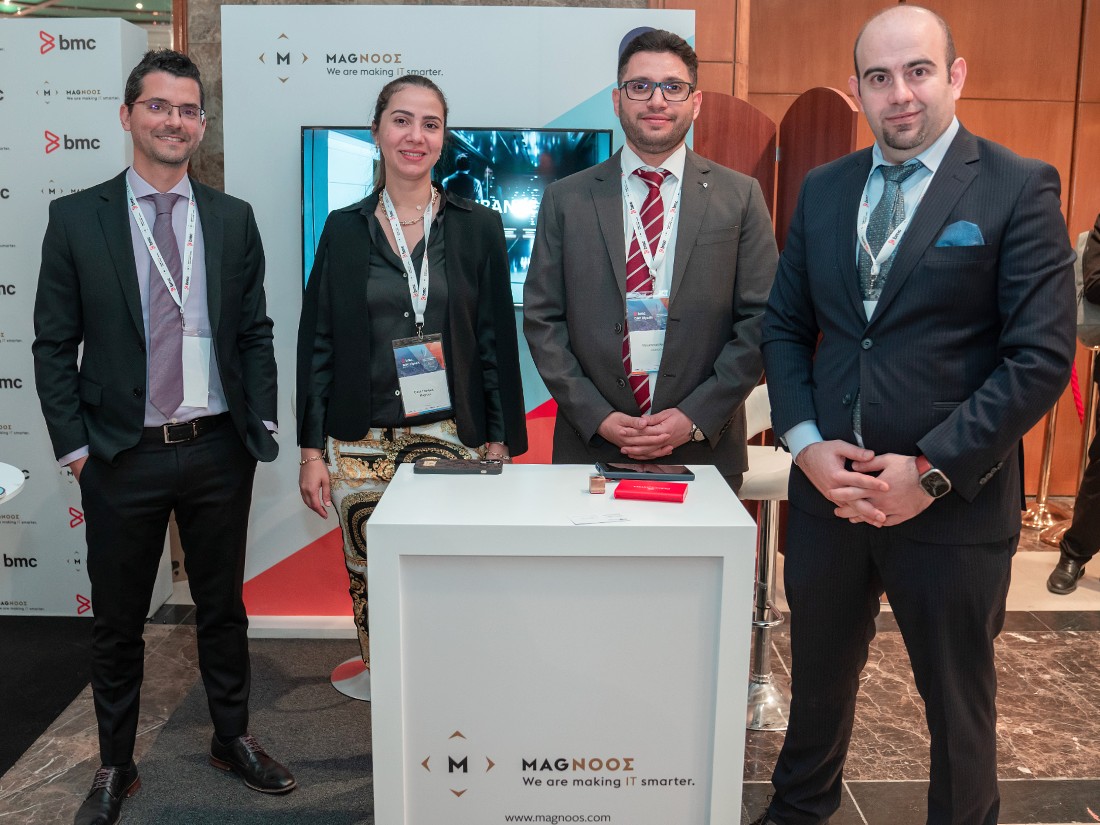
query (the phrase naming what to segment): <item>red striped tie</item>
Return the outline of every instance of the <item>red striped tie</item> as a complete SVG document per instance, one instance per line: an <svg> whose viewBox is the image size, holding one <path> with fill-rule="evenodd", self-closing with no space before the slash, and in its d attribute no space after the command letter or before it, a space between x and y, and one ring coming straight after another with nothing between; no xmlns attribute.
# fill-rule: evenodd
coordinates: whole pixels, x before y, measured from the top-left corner
<svg viewBox="0 0 1100 825"><path fill-rule="evenodd" d="M651 254L656 254L658 242L663 229L664 209L660 188L666 176L671 173L664 170L649 171L640 168L634 171L648 186L648 192L641 209L640 219L646 235ZM636 233L632 237L626 267L626 293L653 294L653 276L643 257ZM648 374L632 375L628 325L624 325L624 335L622 349L623 365L636 400L642 414L649 413L651 406L650 383Z"/></svg>

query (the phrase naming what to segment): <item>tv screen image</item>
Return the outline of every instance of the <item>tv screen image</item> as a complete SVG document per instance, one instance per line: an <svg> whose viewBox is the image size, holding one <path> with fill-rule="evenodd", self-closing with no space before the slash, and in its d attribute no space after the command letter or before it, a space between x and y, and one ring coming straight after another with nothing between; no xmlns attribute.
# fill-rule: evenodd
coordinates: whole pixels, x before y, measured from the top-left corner
<svg viewBox="0 0 1100 825"><path fill-rule="evenodd" d="M546 187L552 182L606 160L611 155L612 131L608 130L452 128L433 173L434 179L450 192L479 202L501 213L507 246L513 302L521 305L523 284L529 265L539 207ZM356 127L303 127L303 284L308 278L324 221L329 212L355 202L370 194L378 153L368 129Z"/></svg>

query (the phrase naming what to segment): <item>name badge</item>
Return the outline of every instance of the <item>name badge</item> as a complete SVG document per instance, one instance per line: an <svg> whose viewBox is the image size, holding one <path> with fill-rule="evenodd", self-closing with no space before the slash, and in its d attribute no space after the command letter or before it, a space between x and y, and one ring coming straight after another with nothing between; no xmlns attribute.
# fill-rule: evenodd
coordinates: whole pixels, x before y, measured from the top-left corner
<svg viewBox="0 0 1100 825"><path fill-rule="evenodd" d="M393 353L405 417L410 418L429 413L451 409L441 334L393 340Z"/></svg>
<svg viewBox="0 0 1100 825"><path fill-rule="evenodd" d="M668 297L655 295L630 295L627 299L627 322L629 334L632 374L636 375L657 373L659 369L662 357L667 324L668 306Z"/></svg>
<svg viewBox="0 0 1100 825"><path fill-rule="evenodd" d="M212 340L211 333L193 329L189 330L185 327L182 342L184 397L182 403L183 407L207 408L209 401L211 348Z"/></svg>

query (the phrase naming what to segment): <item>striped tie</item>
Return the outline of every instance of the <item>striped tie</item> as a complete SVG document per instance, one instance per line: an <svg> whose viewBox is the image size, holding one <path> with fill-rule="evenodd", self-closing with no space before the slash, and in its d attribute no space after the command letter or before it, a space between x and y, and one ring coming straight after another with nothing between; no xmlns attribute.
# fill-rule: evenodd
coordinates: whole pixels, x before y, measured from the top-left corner
<svg viewBox="0 0 1100 825"><path fill-rule="evenodd" d="M645 232L651 253L655 253L663 229L664 209L661 193L661 184L670 172L664 170L652 171L638 169L633 172L649 185L647 195L641 209L640 220ZM626 265L626 293L653 294L653 276L643 257L637 235L633 234ZM624 325L624 335L622 349L623 365L639 408L642 414L649 413L651 406L649 376L645 374L632 375L628 325Z"/></svg>

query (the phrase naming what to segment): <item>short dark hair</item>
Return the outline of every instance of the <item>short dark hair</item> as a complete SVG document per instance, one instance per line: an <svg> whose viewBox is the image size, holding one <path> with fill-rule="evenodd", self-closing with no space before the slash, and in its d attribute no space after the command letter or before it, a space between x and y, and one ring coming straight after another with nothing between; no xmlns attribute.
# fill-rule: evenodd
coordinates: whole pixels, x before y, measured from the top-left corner
<svg viewBox="0 0 1100 825"><path fill-rule="evenodd" d="M903 6L892 6L877 13L867 20L861 28L855 42L853 49L853 59L855 75L858 83L860 76L860 70L858 62L858 46L868 26L880 17L899 8L913 9L926 12L932 15L939 25L944 34L946 43L945 57L947 70L949 71L957 58L957 53L951 29L944 19L938 14L927 8L907 3Z"/></svg>
<svg viewBox="0 0 1100 825"><path fill-rule="evenodd" d="M471 163L469 157L466 153L459 153L455 159L455 168L459 171L470 171L471 167Z"/></svg>
<svg viewBox="0 0 1100 825"><path fill-rule="evenodd" d="M642 34L630 41L619 56L617 75L618 83L622 84L626 67L632 57L636 54L642 52L670 53L680 58L687 67L691 84L696 85L698 76L698 57L694 50L682 37L665 30L651 30Z"/></svg>
<svg viewBox="0 0 1100 825"><path fill-rule="evenodd" d="M185 54L168 49L148 51L130 73L124 89L124 104L131 108L143 93L144 78L149 74L155 72L163 72L177 77L190 78L198 84L200 94L199 107L205 109L205 94L198 66Z"/></svg>
<svg viewBox="0 0 1100 825"><path fill-rule="evenodd" d="M431 80L425 76L417 74L406 74L392 80L385 84L380 91L377 98L371 125L372 132L376 132L390 100L395 93L406 86L417 86L433 92L438 98L443 108L444 132L446 137L446 126L449 113L449 109L445 96L440 88ZM375 172L374 192L379 193L385 186L386 171L384 159L379 151L378 165Z"/></svg>

